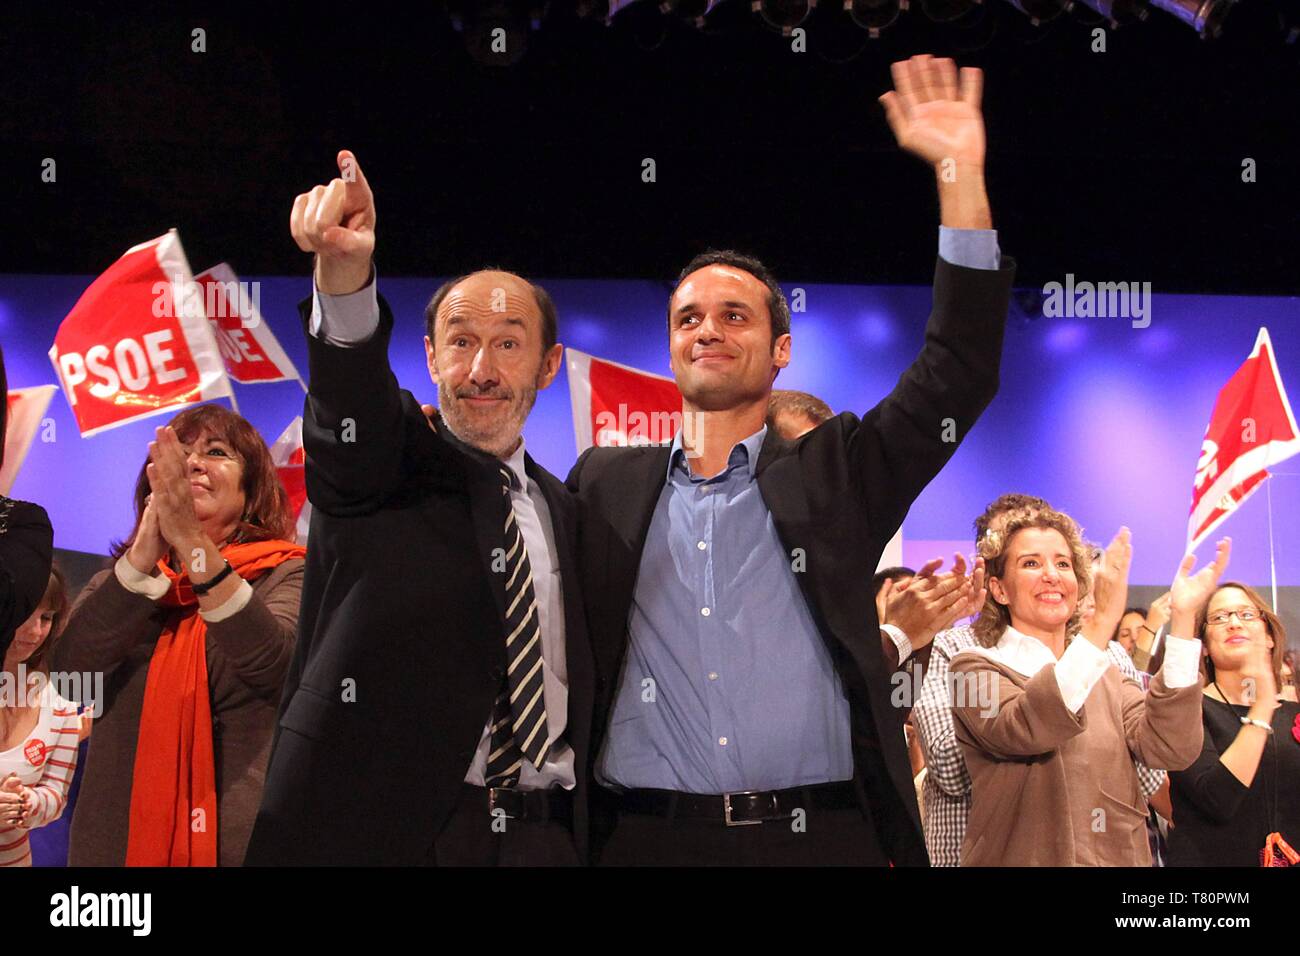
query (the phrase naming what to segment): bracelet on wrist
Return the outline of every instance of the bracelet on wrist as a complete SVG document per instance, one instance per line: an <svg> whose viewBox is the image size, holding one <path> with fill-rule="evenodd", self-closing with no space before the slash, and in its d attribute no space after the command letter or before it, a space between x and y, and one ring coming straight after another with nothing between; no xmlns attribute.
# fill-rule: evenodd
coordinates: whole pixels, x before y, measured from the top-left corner
<svg viewBox="0 0 1300 956"><path fill-rule="evenodd" d="M233 568L227 559L223 569L208 581L201 583L192 583L191 586L195 595L202 596L208 593L233 573Z"/></svg>
<svg viewBox="0 0 1300 956"><path fill-rule="evenodd" d="M1239 718L1243 726L1254 726L1266 731L1270 736L1274 732L1272 726L1267 722L1245 716L1243 716Z"/></svg>

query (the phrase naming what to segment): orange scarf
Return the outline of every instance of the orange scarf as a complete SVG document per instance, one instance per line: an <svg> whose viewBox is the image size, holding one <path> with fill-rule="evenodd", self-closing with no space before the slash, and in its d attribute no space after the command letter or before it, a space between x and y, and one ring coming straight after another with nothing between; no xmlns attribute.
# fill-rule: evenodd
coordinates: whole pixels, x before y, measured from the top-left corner
<svg viewBox="0 0 1300 956"><path fill-rule="evenodd" d="M217 797L211 709L206 654L206 623L198 612L198 604L187 575L170 570L164 559L158 564L173 586L158 602L172 609L151 657L142 706L132 782L126 866L217 866ZM287 560L303 557L306 549L286 541L274 540L229 545L220 552L242 579L251 581Z"/></svg>

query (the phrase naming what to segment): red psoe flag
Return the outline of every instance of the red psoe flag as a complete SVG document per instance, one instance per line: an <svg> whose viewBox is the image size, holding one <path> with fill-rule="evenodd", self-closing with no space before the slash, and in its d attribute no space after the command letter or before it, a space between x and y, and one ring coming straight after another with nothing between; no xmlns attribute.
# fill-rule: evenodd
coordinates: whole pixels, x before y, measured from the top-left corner
<svg viewBox="0 0 1300 956"><path fill-rule="evenodd" d="M260 285L256 282L242 282L227 263L221 263L194 277L200 290L205 312L213 331L228 375L237 383L250 384L302 379L260 313Z"/></svg>
<svg viewBox="0 0 1300 956"><path fill-rule="evenodd" d="M305 484L305 455L302 436L302 417L294 419L270 448L270 453L277 473L288 495L290 508L296 522L296 542L305 546L307 542L311 512L311 506L307 499Z"/></svg>
<svg viewBox="0 0 1300 956"><path fill-rule="evenodd" d="M11 489L50 402L57 389L53 384L10 390L7 395L8 424L4 442L3 466L0 470L0 495L7 495Z"/></svg>
<svg viewBox="0 0 1300 956"><path fill-rule="evenodd" d="M199 288L193 281L177 232L173 229L163 236L132 248L89 286L60 326L49 355L83 437L145 417L176 411L188 405L232 395L213 333L204 314Z"/></svg>
<svg viewBox="0 0 1300 956"><path fill-rule="evenodd" d="M1205 436L1195 476L1188 532L1188 551L1194 550L1269 477L1268 468L1300 452L1300 433L1281 379L1267 329L1261 327L1252 352L1219 393Z"/></svg>
<svg viewBox="0 0 1300 956"><path fill-rule="evenodd" d="M682 423L682 399L674 380L599 358L568 348L566 352L568 377L578 455L594 444L600 447L663 443L671 442Z"/></svg>

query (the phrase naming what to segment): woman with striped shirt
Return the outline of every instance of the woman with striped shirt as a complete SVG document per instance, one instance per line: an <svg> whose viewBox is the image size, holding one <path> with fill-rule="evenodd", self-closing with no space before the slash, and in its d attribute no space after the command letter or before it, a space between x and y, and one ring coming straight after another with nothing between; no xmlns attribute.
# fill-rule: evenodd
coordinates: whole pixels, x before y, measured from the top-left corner
<svg viewBox="0 0 1300 956"><path fill-rule="evenodd" d="M32 860L28 832L57 820L62 814L76 765L79 727L78 706L58 696L49 680L48 652L58 634L68 606L62 573L54 567L44 597L34 612L17 630L3 658L3 671L0 675L0 866L31 866Z"/></svg>

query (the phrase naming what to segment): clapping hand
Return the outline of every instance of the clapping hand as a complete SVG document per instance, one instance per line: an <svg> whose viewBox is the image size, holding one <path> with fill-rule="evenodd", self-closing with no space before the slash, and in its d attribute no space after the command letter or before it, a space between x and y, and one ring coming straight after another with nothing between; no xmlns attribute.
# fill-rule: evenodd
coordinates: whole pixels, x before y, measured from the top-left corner
<svg viewBox="0 0 1300 956"><path fill-rule="evenodd" d="M27 809L24 792L25 788L17 774L9 773L0 785L0 824L12 827L22 826L25 821Z"/></svg>
<svg viewBox="0 0 1300 956"><path fill-rule="evenodd" d="M964 556L957 554L951 571L941 574L935 573L943 562L942 558L934 559L924 565L911 580L900 584L892 580L885 582L877 596L877 609L880 623L900 627L915 651L929 644L937 633L951 626L957 620L973 613L983 605L986 594L984 586L984 563L982 557L977 559L972 573L968 575Z"/></svg>
<svg viewBox="0 0 1300 956"><path fill-rule="evenodd" d="M1127 601L1128 581L1132 557L1131 534L1127 527L1121 527L1106 549L1093 575L1092 586L1094 601L1094 613L1082 629L1083 636L1095 646L1104 651L1122 618Z"/></svg>
<svg viewBox="0 0 1300 956"><path fill-rule="evenodd" d="M1210 600L1229 561L1231 545L1231 539L1226 537L1217 542L1215 559L1195 574L1191 574L1196 559L1194 554L1188 553L1181 563L1170 591L1171 624L1170 635L1187 639L1195 638L1195 615Z"/></svg>
<svg viewBox="0 0 1300 956"><path fill-rule="evenodd" d="M171 425L156 429L156 440L148 445L150 462L146 467L146 473L151 489L150 504L156 516L159 535L173 548L184 554L188 554L189 548L204 534L194 507L194 493L191 487L187 454Z"/></svg>

